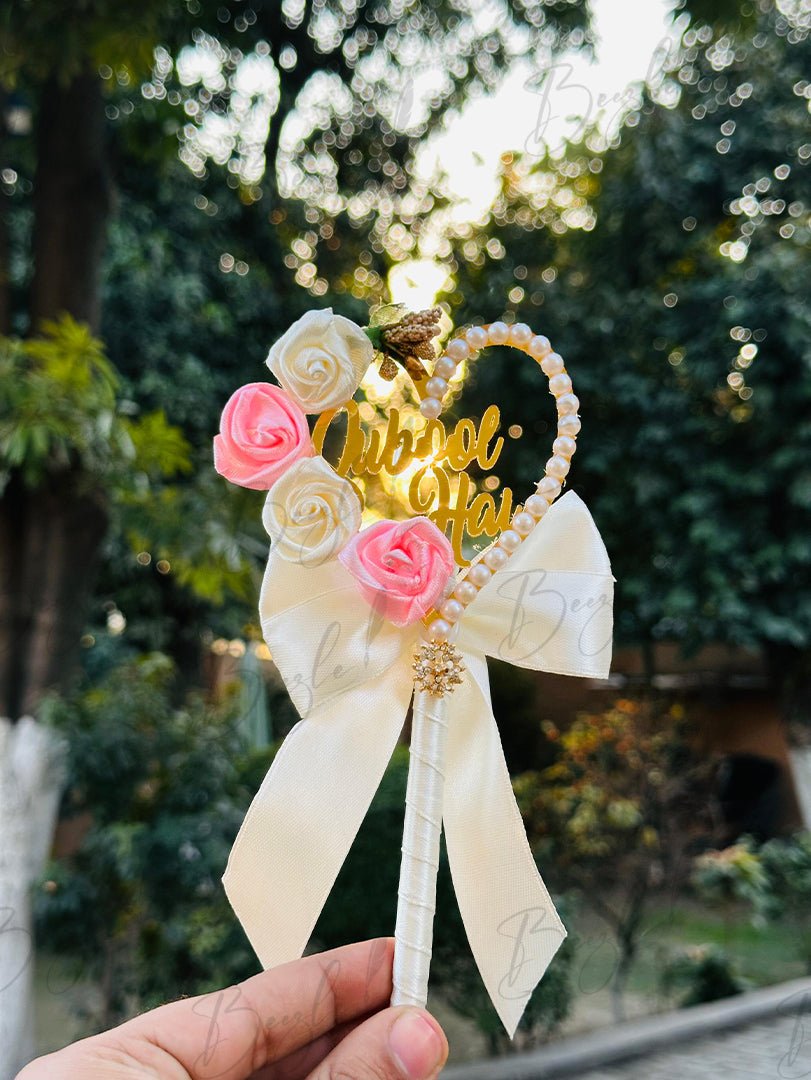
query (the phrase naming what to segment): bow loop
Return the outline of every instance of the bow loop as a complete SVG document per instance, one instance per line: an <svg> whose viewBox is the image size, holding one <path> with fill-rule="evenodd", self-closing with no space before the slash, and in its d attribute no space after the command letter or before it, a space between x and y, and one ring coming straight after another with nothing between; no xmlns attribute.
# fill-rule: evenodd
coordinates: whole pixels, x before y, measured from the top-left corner
<svg viewBox="0 0 811 1080"><path fill-rule="evenodd" d="M574 492L569 492L554 504L503 569L498 571L466 609L457 645L461 652L477 651L525 668L582 677L606 678L610 666L612 633L613 579L605 546L585 505Z"/></svg>

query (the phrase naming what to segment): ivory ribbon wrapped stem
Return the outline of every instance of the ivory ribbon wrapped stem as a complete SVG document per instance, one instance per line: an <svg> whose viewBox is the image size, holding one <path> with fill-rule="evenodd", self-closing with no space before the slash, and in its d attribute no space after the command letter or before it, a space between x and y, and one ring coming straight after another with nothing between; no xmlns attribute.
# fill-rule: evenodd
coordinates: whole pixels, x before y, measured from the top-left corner
<svg viewBox="0 0 811 1080"><path fill-rule="evenodd" d="M556 501L503 570L497 571L466 609L456 646L466 670L459 685L441 707L447 723L444 790L432 790L430 824L419 815L418 775L409 780L415 819L414 855L438 841L437 812L441 815L453 883L471 949L491 999L511 1036L532 992L566 934L535 864L514 796L491 704L486 656L492 656L522 668L604 679L610 664L613 584L607 553L584 503L571 491ZM247 814L234 845L224 879L227 894L265 968L300 957L395 748L414 689L412 658L419 643L417 626L395 627L359 600L353 579L336 558L314 568L287 562L271 552L259 601L264 637L302 719L285 740ZM400 945L395 977L401 992L420 994L430 956L419 950L420 976L411 975L408 945ZM400 939L429 949L432 919L403 911ZM422 726L434 754L444 733L430 722ZM404 866L404 891L422 901ZM434 905L435 875L426 862L431 878L429 899ZM411 921L420 927L412 938Z"/></svg>
<svg viewBox="0 0 811 1080"><path fill-rule="evenodd" d="M423 1008L426 1004L431 954L443 800L448 717L447 699L417 690L414 701L401 866L395 934L392 1005L415 1005Z"/></svg>

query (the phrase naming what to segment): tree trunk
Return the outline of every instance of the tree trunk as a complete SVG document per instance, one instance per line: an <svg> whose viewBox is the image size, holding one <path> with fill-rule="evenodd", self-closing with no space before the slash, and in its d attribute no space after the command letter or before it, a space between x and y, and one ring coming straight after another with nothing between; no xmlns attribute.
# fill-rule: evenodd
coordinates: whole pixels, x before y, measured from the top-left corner
<svg viewBox="0 0 811 1080"><path fill-rule="evenodd" d="M29 491L15 474L0 497L0 713L13 719L34 710L43 692L65 690L76 664L95 562L107 523L103 498L91 488L92 481L78 470L51 476L39 489ZM100 313L99 281L111 201L104 109L99 76L88 69L63 87L52 80L43 85L37 116L37 168L34 201L34 271L30 294L30 333L35 333L40 320L66 312L98 329Z"/></svg>
<svg viewBox="0 0 811 1080"><path fill-rule="evenodd" d="M637 954L639 933L641 928L648 891L648 870L646 866L640 870L632 884L627 908L616 929L620 954L611 987L611 995L612 1009L615 1022L622 1022L626 1020L625 1003L625 994L628 979Z"/></svg>
<svg viewBox="0 0 811 1080"><path fill-rule="evenodd" d="M626 946L621 942L620 957L610 987L610 997L614 1022L621 1023L626 1020L625 1003L625 992L628 978L633 961L633 954L628 952Z"/></svg>
<svg viewBox="0 0 811 1080"><path fill-rule="evenodd" d="M12 474L0 497L0 715L11 719L0 721L0 1080L10 1080L30 1055L32 1038L30 882L41 868L50 845L61 784L58 748L49 732L28 717L11 726L17 718L34 710L44 692L67 690L76 667L96 560L108 524L104 494L94 489L93 481L78 468L49 476L37 489L27 488L18 474ZM89 67L65 86L51 80L43 85L37 116L37 169L34 198L33 273L29 299L29 334L36 334L41 320L67 313L97 331L100 323L100 275L111 203L104 109L99 76Z"/></svg>
<svg viewBox="0 0 811 1080"><path fill-rule="evenodd" d="M41 95L37 125L37 168L34 200L35 220L33 246L34 269L29 308L31 333L35 333L40 320L67 312L97 331L100 324L100 273L111 203L108 155L101 84L97 73L79 74L66 88L51 80L45 84Z"/></svg>
<svg viewBox="0 0 811 1080"><path fill-rule="evenodd" d="M89 479L78 472L51 475L43 486L34 490L25 487L20 477L14 474L0 498L0 714L13 718L33 712L44 692L68 690L76 668L98 553L108 522L102 495L89 487Z"/></svg>
<svg viewBox="0 0 811 1080"><path fill-rule="evenodd" d="M0 1080L11 1080L35 1053L32 1000L33 950L29 892L32 881L41 873L49 851L63 779L63 747L50 731L27 716L14 725L0 718Z"/></svg>

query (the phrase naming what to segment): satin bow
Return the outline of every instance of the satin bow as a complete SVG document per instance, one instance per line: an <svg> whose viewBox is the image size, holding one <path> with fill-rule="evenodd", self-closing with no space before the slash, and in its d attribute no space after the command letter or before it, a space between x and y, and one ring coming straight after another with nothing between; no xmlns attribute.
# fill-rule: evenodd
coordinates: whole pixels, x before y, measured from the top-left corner
<svg viewBox="0 0 811 1080"><path fill-rule="evenodd" d="M335 558L313 569L280 559L271 552L259 601L264 637L302 719L287 736L250 807L232 849L223 882L230 901L265 969L300 957L397 743L413 692L412 658L420 644L419 625L399 628L382 620L359 596L351 576ZM524 668L604 679L610 665L613 585L607 553L589 511L573 491L555 502L531 534L466 608L456 644L467 670L449 700L443 824L454 887L471 948L488 991L507 1030L512 1035L530 995L566 934L534 862L513 793L491 704L486 656L496 657Z"/></svg>

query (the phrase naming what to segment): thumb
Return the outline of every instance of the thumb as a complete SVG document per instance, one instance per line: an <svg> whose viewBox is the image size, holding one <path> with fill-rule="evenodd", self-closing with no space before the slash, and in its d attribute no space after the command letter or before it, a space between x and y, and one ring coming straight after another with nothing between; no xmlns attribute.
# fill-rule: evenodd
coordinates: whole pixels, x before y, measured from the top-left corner
<svg viewBox="0 0 811 1080"><path fill-rule="evenodd" d="M336 1080L341 1077L351 1077L355 1080L435 1080L447 1060L448 1048L446 1037L436 1020L426 1011L411 1007L397 1007L381 1011L356 1028L340 1042L310 1075L309 1080Z"/></svg>

